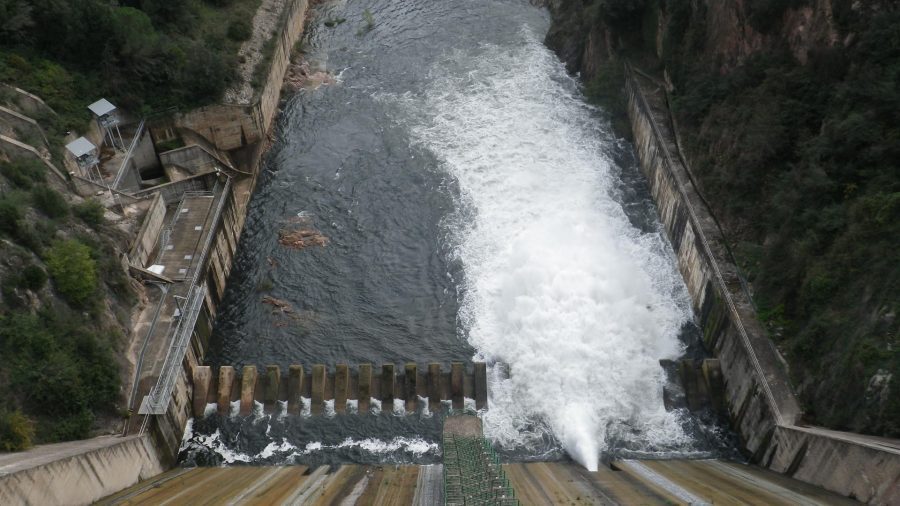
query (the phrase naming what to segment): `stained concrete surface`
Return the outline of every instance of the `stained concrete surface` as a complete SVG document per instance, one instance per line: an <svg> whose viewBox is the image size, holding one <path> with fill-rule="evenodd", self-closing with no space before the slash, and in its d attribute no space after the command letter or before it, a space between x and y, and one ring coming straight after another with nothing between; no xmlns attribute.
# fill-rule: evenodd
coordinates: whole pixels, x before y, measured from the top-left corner
<svg viewBox="0 0 900 506"><path fill-rule="evenodd" d="M41 445L24 452L0 454L0 505L25 505L88 504L116 491L164 471L155 448L148 436L137 436L125 437L105 436L86 440L47 445Z"/></svg>
<svg viewBox="0 0 900 506"><path fill-rule="evenodd" d="M758 504L773 505L845 505L857 503L776 473L743 464L714 460L626 461L615 462L593 473L572 462L540 462L507 464L503 466L521 505L562 505L711 504L734 505ZM344 465L311 469L305 466L204 468L175 469L99 502L105 505L192 504L222 504L255 505L263 504L432 505L442 503L442 466L372 466Z"/></svg>
<svg viewBox="0 0 900 506"><path fill-rule="evenodd" d="M440 487L442 475L440 466L396 466L390 465L374 466L344 465L340 466L324 466L312 469L305 466L208 468L176 469L121 492L97 503L103 505L153 505L176 504L207 505L225 504L244 505L306 504L311 505L348 504L432 505L441 504Z"/></svg>

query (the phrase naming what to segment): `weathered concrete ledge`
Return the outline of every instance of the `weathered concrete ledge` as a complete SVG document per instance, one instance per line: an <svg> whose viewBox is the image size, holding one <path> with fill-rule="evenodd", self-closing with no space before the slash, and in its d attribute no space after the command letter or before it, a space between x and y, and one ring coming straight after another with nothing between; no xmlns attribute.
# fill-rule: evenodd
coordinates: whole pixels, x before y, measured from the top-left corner
<svg viewBox="0 0 900 506"><path fill-rule="evenodd" d="M735 430L752 462L852 498L871 503L890 503L900 492L900 444L893 440L876 446L863 436L815 428L799 427L802 411L790 385L784 363L758 319L751 301L743 289L736 268L730 260L714 220L693 185L686 168L677 156L675 138L668 121L663 85L636 73L626 64L626 90L629 114L641 167L648 180L661 219L676 254L678 267L686 283L707 346L719 360L725 387L726 404Z"/></svg>
<svg viewBox="0 0 900 506"><path fill-rule="evenodd" d="M164 471L151 437L144 435L125 437L108 436L81 441L39 446L25 452L0 455L0 504L8 505L21 504L45 505L54 504L89 504L142 480L147 479Z"/></svg>

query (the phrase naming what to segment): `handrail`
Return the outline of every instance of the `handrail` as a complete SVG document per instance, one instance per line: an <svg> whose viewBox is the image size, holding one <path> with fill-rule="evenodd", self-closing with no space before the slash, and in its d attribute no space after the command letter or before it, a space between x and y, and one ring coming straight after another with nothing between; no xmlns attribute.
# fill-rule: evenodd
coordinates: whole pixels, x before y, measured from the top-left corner
<svg viewBox="0 0 900 506"><path fill-rule="evenodd" d="M775 398L768 381L732 298L706 237L702 232L700 220L690 203L686 188L675 174L673 168L675 164L670 155L667 148L661 150L672 174L674 181L687 209L692 223L696 229L704 250L710 259L716 280L722 290L724 298L733 316L735 326L738 330L743 344L749 355L753 366L775 417L778 425L784 425L785 420L778 403ZM625 68L631 88L660 145L665 147L666 143L660 129L653 116L650 107L635 80L631 65L625 61Z"/></svg>
<svg viewBox="0 0 900 506"><path fill-rule="evenodd" d="M174 338L169 348L156 384L144 399L139 410L140 414L151 414L158 415L166 412L175 383L176 375L185 354L207 291L205 283L202 287L192 286L184 309L180 316L174 332Z"/></svg>
<svg viewBox="0 0 900 506"><path fill-rule="evenodd" d="M207 292L206 283L199 284L201 272L215 235L215 231L220 220L225 202L230 194L231 178L226 175L228 178L220 193L212 219L209 223L209 230L207 234L187 290L188 297L173 334L172 340L156 384L142 402L139 413L156 415L165 413L173 390L178 371L183 360L201 308ZM210 192L192 192L196 195L206 196ZM174 224L180 214L180 210L172 223ZM178 208L184 203L184 196ZM185 191L185 196L189 196Z"/></svg>

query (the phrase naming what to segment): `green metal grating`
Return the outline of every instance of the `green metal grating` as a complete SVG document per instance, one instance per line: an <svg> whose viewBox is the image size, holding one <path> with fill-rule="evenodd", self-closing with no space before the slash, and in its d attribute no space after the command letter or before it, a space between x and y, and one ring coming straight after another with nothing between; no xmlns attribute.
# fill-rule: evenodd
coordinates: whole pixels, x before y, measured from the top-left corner
<svg viewBox="0 0 900 506"><path fill-rule="evenodd" d="M488 441L482 437L462 436L444 432L443 441L444 504L448 506L493 505L519 505L513 489L503 471L499 458Z"/></svg>

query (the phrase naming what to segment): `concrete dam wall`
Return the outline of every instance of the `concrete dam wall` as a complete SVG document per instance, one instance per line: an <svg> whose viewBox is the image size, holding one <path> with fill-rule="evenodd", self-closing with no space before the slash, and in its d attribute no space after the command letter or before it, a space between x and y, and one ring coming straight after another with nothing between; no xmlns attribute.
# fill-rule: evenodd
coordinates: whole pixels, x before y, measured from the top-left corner
<svg viewBox="0 0 900 506"><path fill-rule="evenodd" d="M63 504L88 504L130 486L139 481L148 479L164 471L160 458L153 442L148 435L121 438L105 436L86 441L77 441L39 447L32 451L29 460L21 461L16 453L0 455L0 504L7 505L23 504L38 505Z"/></svg>
<svg viewBox="0 0 900 506"><path fill-rule="evenodd" d="M718 358L724 382L727 409L744 451L754 463L858 500L875 503L895 503L900 500L900 450L895 441L802 426L802 411L790 385L785 365L758 319L749 296L745 292L712 216L704 204L678 154L675 136L670 125L663 84L626 67L628 110L641 167L648 180L660 217L677 256L678 267L686 283L707 348Z"/></svg>

